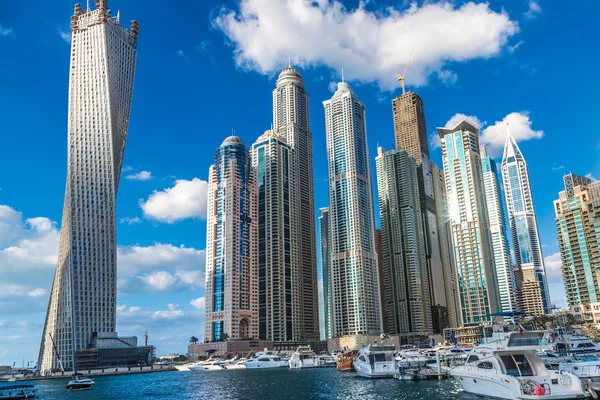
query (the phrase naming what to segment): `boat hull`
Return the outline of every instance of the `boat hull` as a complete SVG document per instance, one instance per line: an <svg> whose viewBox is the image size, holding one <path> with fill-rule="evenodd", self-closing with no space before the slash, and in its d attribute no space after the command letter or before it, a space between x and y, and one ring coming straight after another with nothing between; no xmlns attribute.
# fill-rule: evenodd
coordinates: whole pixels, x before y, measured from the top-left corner
<svg viewBox="0 0 600 400"><path fill-rule="evenodd" d="M339 360L336 362L337 368L341 371L346 372L350 372L355 371L353 366L353 362L352 358L348 358L350 359L343 360Z"/></svg>
<svg viewBox="0 0 600 400"><path fill-rule="evenodd" d="M477 395L501 399L514 400L541 399L540 398L552 400L582 399L587 397L586 392L575 390L561 389L556 387L552 387L552 392L543 396L535 395L529 395L521 393L519 381L515 378L509 379L503 375L498 375L488 376L480 374L460 374L455 371L451 371L451 375L460 383L464 391Z"/></svg>
<svg viewBox="0 0 600 400"><path fill-rule="evenodd" d="M93 384L68 384L66 388L67 391L75 391L90 390L93 386Z"/></svg>

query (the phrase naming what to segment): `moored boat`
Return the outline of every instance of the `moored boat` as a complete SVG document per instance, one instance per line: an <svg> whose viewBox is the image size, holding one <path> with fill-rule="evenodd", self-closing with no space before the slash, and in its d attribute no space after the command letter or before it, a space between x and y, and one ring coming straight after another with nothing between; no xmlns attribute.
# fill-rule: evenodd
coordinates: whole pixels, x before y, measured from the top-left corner
<svg viewBox="0 0 600 400"><path fill-rule="evenodd" d="M322 366L318 358L312 350L310 346L299 346L295 352L292 355L289 361L289 366L291 369L314 368Z"/></svg>
<svg viewBox="0 0 600 400"><path fill-rule="evenodd" d="M336 359L336 363L338 370L345 372L350 372L354 371L353 362L353 357L358 353L357 349L352 351L343 353L337 355Z"/></svg>
<svg viewBox="0 0 600 400"><path fill-rule="evenodd" d="M391 378L399 372L397 363L394 359L395 347L394 345L371 344L360 349L353 361L353 366L359 376L369 378Z"/></svg>
<svg viewBox="0 0 600 400"><path fill-rule="evenodd" d="M459 382L465 391L476 395L513 400L536 399L579 399L589 396L581 381L575 375L565 372L549 371L542 360L536 355L537 349L549 348L547 339L548 333L544 331L522 332L497 333L491 338L485 338L482 344L472 349L464 365L455 367L450 370L450 374Z"/></svg>
<svg viewBox="0 0 600 400"><path fill-rule="evenodd" d="M288 362L280 357L276 353L269 352L266 347L263 352L259 352L253 357L245 361L245 367L248 369L265 369L285 367L288 366Z"/></svg>
<svg viewBox="0 0 600 400"><path fill-rule="evenodd" d="M33 385L12 385L8 386L0 386L0 399L7 399L16 400L31 399L35 398L36 394Z"/></svg>

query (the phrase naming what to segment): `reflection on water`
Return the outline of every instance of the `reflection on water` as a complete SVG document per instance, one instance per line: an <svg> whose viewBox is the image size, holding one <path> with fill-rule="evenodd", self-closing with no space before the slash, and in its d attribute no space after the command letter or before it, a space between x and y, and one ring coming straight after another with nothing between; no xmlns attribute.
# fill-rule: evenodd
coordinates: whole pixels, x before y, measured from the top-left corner
<svg viewBox="0 0 600 400"><path fill-rule="evenodd" d="M324 369L294 370L285 369L183 372L173 372L107 377L94 377L96 384L92 390L79 392L65 392L66 380L40 381L34 382L39 399L67 399L71 400L88 399L100 400L143 399L205 399L242 400L267 399L271 400L286 399L334 399L389 400L470 399L481 398L465 394L453 379L438 381L408 381L400 382L393 379L371 380L361 378L353 373L342 373L333 368Z"/></svg>

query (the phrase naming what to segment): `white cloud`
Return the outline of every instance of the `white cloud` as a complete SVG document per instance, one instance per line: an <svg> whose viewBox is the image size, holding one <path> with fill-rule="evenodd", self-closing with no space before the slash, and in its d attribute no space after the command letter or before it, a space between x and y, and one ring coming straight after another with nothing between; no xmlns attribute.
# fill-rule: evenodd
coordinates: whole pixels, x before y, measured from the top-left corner
<svg viewBox="0 0 600 400"><path fill-rule="evenodd" d="M14 38L17 36L12 28L7 28L0 24L0 37L5 37Z"/></svg>
<svg viewBox="0 0 600 400"><path fill-rule="evenodd" d="M126 175L126 179L130 180L147 181L153 179L152 175L150 171L142 171L134 174Z"/></svg>
<svg viewBox="0 0 600 400"><path fill-rule="evenodd" d="M28 292L28 296L33 297L38 297L46 295L48 293L46 289L38 288Z"/></svg>
<svg viewBox="0 0 600 400"><path fill-rule="evenodd" d="M132 225L141 223L141 219L138 217L129 218L131 217L125 217L120 219L120 223L127 223L128 225Z"/></svg>
<svg viewBox="0 0 600 400"><path fill-rule="evenodd" d="M183 246L177 247L170 244L155 243L154 245L145 247L139 246L119 246L118 251L118 266L119 270L118 285L121 294L134 293L146 290L162 292L168 292L203 288L205 283L205 251Z"/></svg>
<svg viewBox="0 0 600 400"><path fill-rule="evenodd" d="M565 167L561 165L559 166L552 167L553 172L554 171L563 170Z"/></svg>
<svg viewBox="0 0 600 400"><path fill-rule="evenodd" d="M140 200L140 205L146 218L153 219L164 222L170 223L189 218L197 218L204 219L206 216L208 187L208 182L194 177L191 181L187 180L177 180L172 188L167 188L160 192L155 190L146 201Z"/></svg>
<svg viewBox="0 0 600 400"><path fill-rule="evenodd" d="M183 310L178 309L179 305L177 304L168 304L168 310L156 311L151 314L151 318L155 319L159 319L170 320L177 319L183 317L185 314Z"/></svg>
<svg viewBox="0 0 600 400"><path fill-rule="evenodd" d="M589 172L589 173L585 175L585 177L590 179L595 182L595 181L599 180L594 176L593 177L592 172Z"/></svg>
<svg viewBox="0 0 600 400"><path fill-rule="evenodd" d="M71 43L72 35L70 32L62 30L57 28L57 31L61 38L67 43Z"/></svg>
<svg viewBox="0 0 600 400"><path fill-rule="evenodd" d="M170 290L174 286L178 279L172 275L168 272L164 271L159 271L146 275L140 276L140 278L151 290L158 291L163 291Z"/></svg>
<svg viewBox="0 0 600 400"><path fill-rule="evenodd" d="M532 122L527 111L520 112L513 112L507 115L500 121L496 121L493 125L485 126L487 122L483 122L475 116L471 116L460 113L455 114L445 125L446 128L452 128L462 120L466 119L480 128L480 143L486 145L490 156L494 157L502 154L508 130L518 143L529 140L542 138L544 134L542 130L532 130ZM433 147L436 148L436 143L432 143Z"/></svg>
<svg viewBox="0 0 600 400"><path fill-rule="evenodd" d="M205 308L205 297L199 297L201 298L194 299L189 303L195 308L199 310L204 310Z"/></svg>
<svg viewBox="0 0 600 400"><path fill-rule="evenodd" d="M560 252L557 252L552 254L545 257L544 260L545 269L546 269L547 278L549 281L560 280L562 281L562 262Z"/></svg>
<svg viewBox="0 0 600 400"><path fill-rule="evenodd" d="M539 4L538 0L530 0L528 4L528 9L524 14L525 18L531 19L536 17L536 16L542 12L542 8Z"/></svg>
<svg viewBox="0 0 600 400"><path fill-rule="evenodd" d="M390 90L399 87L393 73L403 71L413 48L414 53L407 75L407 85L425 85L430 75L435 74L441 79L456 80L455 75L449 69L450 62L462 62L479 58L488 58L498 55L507 44L508 40L519 31L518 25L505 11L497 12L490 9L489 4L469 2L459 7L447 2L426 2L420 8L415 1L405 10L389 7L379 12L366 11L364 1L356 9L346 9L339 0L282 0L278 1L256 0L241 0L237 11L223 9L213 21L214 26L222 31L233 45L236 65L265 74L270 74L286 66L286 56L291 56L293 63L304 67L327 66L336 71L344 67L347 78L363 82L376 81L382 89Z"/></svg>
<svg viewBox="0 0 600 400"><path fill-rule="evenodd" d="M510 45L507 47L509 52L512 53L514 53L519 47L525 43L524 41L520 41L513 45Z"/></svg>
<svg viewBox="0 0 600 400"><path fill-rule="evenodd" d="M542 138L544 134L542 130L533 130L531 126L532 122L527 111L513 112L504 117L501 121L498 121L482 130L481 139L482 144L487 144L489 153L496 155L501 154L503 150L508 130L517 143L529 140Z"/></svg>

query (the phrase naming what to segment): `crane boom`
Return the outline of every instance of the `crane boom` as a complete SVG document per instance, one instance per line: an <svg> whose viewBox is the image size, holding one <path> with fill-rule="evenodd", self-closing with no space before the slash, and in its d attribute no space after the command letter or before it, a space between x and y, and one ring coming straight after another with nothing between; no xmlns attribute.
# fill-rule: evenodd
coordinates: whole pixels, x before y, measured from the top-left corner
<svg viewBox="0 0 600 400"><path fill-rule="evenodd" d="M402 88L402 94L404 94L406 93L405 88L405 77L410 61L411 61L414 50L410 52L410 54L403 73L402 75L395 73L395 75L397 79L400 83Z"/></svg>

